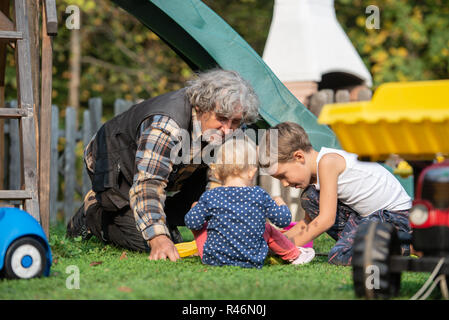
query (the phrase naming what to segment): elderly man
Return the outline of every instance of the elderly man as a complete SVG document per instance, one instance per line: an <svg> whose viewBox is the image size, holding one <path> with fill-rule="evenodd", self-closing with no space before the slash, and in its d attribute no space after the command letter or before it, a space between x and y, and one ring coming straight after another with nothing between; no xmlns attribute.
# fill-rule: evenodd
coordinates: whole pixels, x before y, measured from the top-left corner
<svg viewBox="0 0 449 320"><path fill-rule="evenodd" d="M174 243L183 241L176 226L184 225L184 216L208 186L207 164L202 161L192 161L199 158L194 148L190 148L189 161L175 161L178 154L178 143L184 140L186 131L193 145L203 146L214 140L218 140L243 124L254 122L258 116L258 99L251 85L236 72L217 69L199 74L197 78L189 82L186 88L143 101L105 123L96 134L85 150L85 164L92 182L92 190L85 196L84 203L67 225L67 235L73 237L81 236L84 240L94 235L102 240L131 250L150 251L149 260L168 259L175 262L179 256ZM170 196L169 192L178 192Z"/></svg>

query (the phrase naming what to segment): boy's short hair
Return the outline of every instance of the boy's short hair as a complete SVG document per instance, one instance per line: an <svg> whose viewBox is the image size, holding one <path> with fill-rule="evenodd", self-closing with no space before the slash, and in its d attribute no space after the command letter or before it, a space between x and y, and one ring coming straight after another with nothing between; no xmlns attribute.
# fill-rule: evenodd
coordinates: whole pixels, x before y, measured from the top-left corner
<svg viewBox="0 0 449 320"><path fill-rule="evenodd" d="M270 129L268 131L265 135L264 141L266 144L264 150L266 156L271 159L275 158L275 162L282 163L288 162L294 159L294 151L301 150L308 152L313 149L312 145L306 132L300 125L292 122L284 122L278 124ZM277 137L277 146L272 144L276 144L276 141L270 141L270 137ZM277 130L277 135L270 134L270 130ZM270 154L270 150L276 150L276 154Z"/></svg>
<svg viewBox="0 0 449 320"><path fill-rule="evenodd" d="M228 139L215 150L215 159L214 163L210 164L211 173L216 175L218 179L224 182L227 177L234 176L238 176L249 169L258 167L257 161L257 148L255 143L247 136L239 137L233 136Z"/></svg>

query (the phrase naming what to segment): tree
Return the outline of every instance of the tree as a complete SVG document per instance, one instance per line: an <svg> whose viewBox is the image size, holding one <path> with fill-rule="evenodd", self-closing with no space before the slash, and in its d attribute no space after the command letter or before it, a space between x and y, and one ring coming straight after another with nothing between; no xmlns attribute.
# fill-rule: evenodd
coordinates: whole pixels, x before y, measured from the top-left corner
<svg viewBox="0 0 449 320"><path fill-rule="evenodd" d="M262 55L265 44L269 31L273 12L274 0L229 0L225 1L209 0L204 0L202 1L220 16L242 36L261 57Z"/></svg>
<svg viewBox="0 0 449 320"><path fill-rule="evenodd" d="M66 27L66 21L72 14L64 12L69 5L75 5L80 8L81 16L81 23L79 31L80 45L80 68L79 99L81 107L86 107L89 97L102 96L106 112L112 112L112 105L115 99L122 98L133 100L140 98L146 98L180 88L187 79L192 75L192 71L174 52L153 33L145 27L135 18L117 6L112 1L102 0L60 0L57 5L59 26L58 33L53 42L54 53L53 82L53 103L61 107L71 105L69 97L69 83L72 77L70 65L71 43L74 44L72 30ZM13 57L9 55L7 72L7 100L16 99L15 71Z"/></svg>
<svg viewBox="0 0 449 320"><path fill-rule="evenodd" d="M431 0L427 1L409 0L337 0L335 4L338 20L346 32L372 74L375 88L383 82L398 81L410 81L443 79L448 78L449 70L449 8L447 0ZM376 5L380 10L380 29L367 29L365 9L370 5Z"/></svg>

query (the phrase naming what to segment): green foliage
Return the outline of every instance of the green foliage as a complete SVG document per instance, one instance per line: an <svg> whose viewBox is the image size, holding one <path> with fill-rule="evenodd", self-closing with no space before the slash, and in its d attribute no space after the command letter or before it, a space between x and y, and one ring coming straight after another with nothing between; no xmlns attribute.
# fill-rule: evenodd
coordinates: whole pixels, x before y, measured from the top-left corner
<svg viewBox="0 0 449 320"><path fill-rule="evenodd" d="M268 36L270 26L272 17L274 2L273 0L229 0L225 1L215 0L204 0L203 2L207 5L220 16L240 34L252 47L261 57L262 55L266 40Z"/></svg>
<svg viewBox="0 0 449 320"><path fill-rule="evenodd" d="M384 82L397 81L410 81L444 79L448 78L449 68L449 8L446 1L442 0L421 1L417 0L336 0L335 5L338 19L373 76L374 86L376 87ZM365 14L365 8L370 5L376 5L380 10L380 29L366 29L365 22L369 14Z"/></svg>
<svg viewBox="0 0 449 320"><path fill-rule="evenodd" d="M189 68L154 34L133 17L109 1L102 0L95 2L94 7L90 8L80 6L82 13L81 23L82 75L80 87L80 96L83 104L92 96L101 96L106 106L111 105L116 98L124 98L128 100L135 100L139 98L145 98L181 88L181 84L191 73ZM68 59L67 43L71 31L65 28L60 28L60 37L67 40L59 42L59 50L55 49L59 53L64 52ZM61 11L65 7L64 3L70 4L72 0L65 0L58 7ZM64 64L59 67L64 70ZM63 14L60 21L64 21Z"/></svg>
<svg viewBox="0 0 449 320"><path fill-rule="evenodd" d="M74 31L67 29L65 23L70 14L64 13L68 5L78 5L81 12L81 25L79 30L81 39L81 69L80 100L82 106L87 106L87 100L92 97L102 96L106 113L110 110L115 99L122 98L129 100L135 100L139 98L146 98L181 88L183 84L193 73L190 69L170 48L132 16L117 6L111 1L101 0L97 1L87 0L62 0L57 3L59 28L58 33L53 42L54 55L53 64L53 103L64 108L68 103L68 84L71 76L69 64L70 58L70 33ZM15 73L13 56L11 53L8 58L6 100L16 99L15 80Z"/></svg>

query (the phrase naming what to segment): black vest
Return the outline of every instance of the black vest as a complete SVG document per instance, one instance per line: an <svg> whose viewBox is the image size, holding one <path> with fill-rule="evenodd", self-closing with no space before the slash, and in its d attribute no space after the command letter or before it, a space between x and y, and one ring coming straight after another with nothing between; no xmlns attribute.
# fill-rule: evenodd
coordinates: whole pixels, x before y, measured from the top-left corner
<svg viewBox="0 0 449 320"><path fill-rule="evenodd" d="M92 148L93 157L95 161L94 166L94 172L92 178L92 190L98 194L108 190L107 198L113 202L116 207L121 208L129 203L129 190L132 184L135 171L135 158L137 150L136 138L141 124L144 120L154 115L164 115L170 117L178 124L180 128L191 131L192 108L185 94L185 88L177 91L172 92L146 100L133 106L128 110L108 121L100 128L96 135Z"/></svg>

